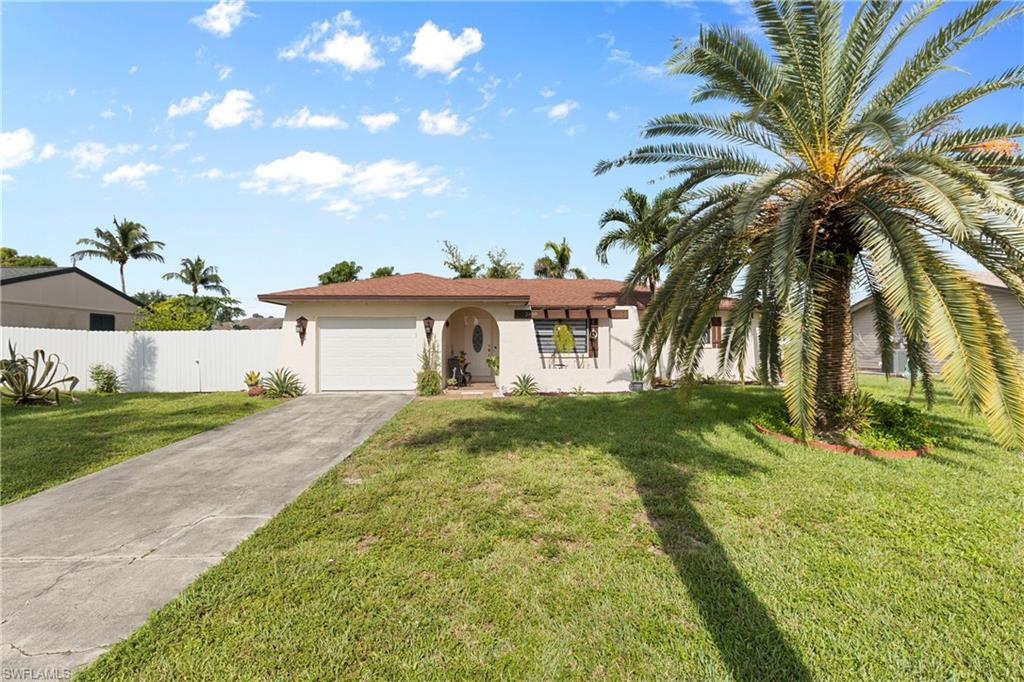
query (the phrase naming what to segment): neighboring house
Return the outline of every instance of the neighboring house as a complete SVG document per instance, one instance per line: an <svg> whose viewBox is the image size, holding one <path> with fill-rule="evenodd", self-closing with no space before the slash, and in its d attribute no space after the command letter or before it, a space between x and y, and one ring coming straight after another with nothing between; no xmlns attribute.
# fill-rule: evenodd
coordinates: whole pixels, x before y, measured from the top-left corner
<svg viewBox="0 0 1024 682"><path fill-rule="evenodd" d="M856 363L858 369L862 371L881 372L882 360L874 324L874 310L871 298L867 297L852 305L852 322ZM1002 318L1015 345L1024 353L1024 306L1000 280L987 270L968 273L982 285L991 298ZM904 371L906 363L906 348L903 336L897 324L895 337L894 372L900 374Z"/></svg>
<svg viewBox="0 0 1024 682"><path fill-rule="evenodd" d="M261 301L287 306L280 363L296 372L311 391L372 390L413 390L420 354L428 338L437 344L442 372L447 373L448 359L464 351L474 380L493 381L507 388L519 374L532 374L542 391L570 391L578 385L591 392L627 391L634 357L633 342L647 293L638 291L635 303L624 300L621 281L593 279L451 279L418 273L304 288L259 295ZM557 323L567 323L576 338L575 352L558 356L552 347L551 332ZM720 346L722 317L716 318L708 335L708 346ZM717 371L717 352L705 353L706 374ZM494 378L485 360L492 355L500 358L500 375ZM722 316L727 315L733 301L722 301Z"/></svg>
<svg viewBox="0 0 1024 682"><path fill-rule="evenodd" d="M250 317L217 324L212 328L223 330L259 330L282 329L283 319L279 317Z"/></svg>
<svg viewBox="0 0 1024 682"><path fill-rule="evenodd" d="M140 303L124 293L76 267L39 266L35 267L0 267L0 324L9 327L25 327L106 331L130 329Z"/></svg>

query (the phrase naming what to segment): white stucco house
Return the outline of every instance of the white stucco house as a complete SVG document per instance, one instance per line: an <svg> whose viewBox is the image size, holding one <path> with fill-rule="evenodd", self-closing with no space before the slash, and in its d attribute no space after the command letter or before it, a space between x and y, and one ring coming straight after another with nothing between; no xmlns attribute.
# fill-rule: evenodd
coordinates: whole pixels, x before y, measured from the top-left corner
<svg viewBox="0 0 1024 682"><path fill-rule="evenodd" d="M852 305L852 323L856 366L859 371L880 372L882 367L882 359L874 324L874 309L872 299L868 296ZM1006 326L1011 338L1019 350L1024 354L1024 306L1007 286L993 274L987 271L976 271L969 274L982 285L991 298ZM895 337L894 372L898 374L902 373L906 365L906 346L901 332L897 324Z"/></svg>
<svg viewBox="0 0 1024 682"><path fill-rule="evenodd" d="M450 279L418 273L260 294L259 300L286 306L279 365L295 370L310 391L414 390L419 354L429 340L437 343L443 372L448 358L464 352L474 381L492 382L505 390L518 374L532 374L542 391L570 391L579 385L589 392L627 391L634 357L633 342L647 294L639 291L633 302L623 298L621 281L602 279L572 280L546 279ZM552 351L551 331L560 321L570 326L576 341L575 353L559 356ZM734 302L726 298L706 337L709 348L720 347L722 322ZM706 352L707 375L717 371L717 352ZM494 354L500 358L499 376L494 377L485 360Z"/></svg>

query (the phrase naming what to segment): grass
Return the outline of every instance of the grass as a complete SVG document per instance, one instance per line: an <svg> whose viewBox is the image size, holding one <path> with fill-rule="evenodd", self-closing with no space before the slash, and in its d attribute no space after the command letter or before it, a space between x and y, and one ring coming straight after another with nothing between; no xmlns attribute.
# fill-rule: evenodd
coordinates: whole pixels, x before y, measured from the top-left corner
<svg viewBox="0 0 1024 682"><path fill-rule="evenodd" d="M79 394L80 402L62 401L59 406L14 406L5 402L0 410L0 429L2 433L2 457L0 461L0 503L5 504L253 413L273 405L275 401L251 399L240 391L203 394L127 394L109 395Z"/></svg>
<svg viewBox="0 0 1024 682"><path fill-rule="evenodd" d="M999 449L978 422L962 417L944 393L934 415L943 432L932 455L912 460L880 460L808 449L762 438L747 419L774 399L766 389L708 386L699 388L689 409L681 411L671 391L629 395L413 403L275 518L84 672L81 679L511 679L1020 679L1024 674L1024 504L1022 456ZM863 379L870 390L897 398L906 384Z"/></svg>

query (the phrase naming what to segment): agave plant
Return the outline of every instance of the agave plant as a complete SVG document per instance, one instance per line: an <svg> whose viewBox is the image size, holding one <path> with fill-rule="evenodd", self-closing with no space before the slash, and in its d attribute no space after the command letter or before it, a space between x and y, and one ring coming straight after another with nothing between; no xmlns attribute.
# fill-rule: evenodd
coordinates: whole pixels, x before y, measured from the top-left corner
<svg viewBox="0 0 1024 682"><path fill-rule="evenodd" d="M14 345L9 342L9 357L0 361L0 395L13 401L14 405L33 404L58 404L63 393L70 400L75 401L73 392L79 381L77 377L68 374L67 364L62 363L58 355L52 353L48 355L41 349L35 350L30 358L17 353Z"/></svg>
<svg viewBox="0 0 1024 682"><path fill-rule="evenodd" d="M652 119L643 132L645 138L676 137L678 141L641 147L616 160L598 163L596 173L631 164L670 164L666 175L680 182L680 219L660 247L636 265L629 282L640 285L655 264L668 267L664 283L646 311L638 337L656 362L664 353L689 381L701 370L702 337L722 298L740 280L737 305L726 321L721 362L744 367L749 329L760 323L762 344L759 375L768 382L782 370L787 408L794 427L805 436L819 428L829 404L839 404L856 389L850 306L851 287L859 280L872 295L883 356L891 350L897 325L907 339L910 364L931 401L933 365L959 402L982 415L1001 443L1024 447L1024 364L988 294L946 253L952 247L962 250L994 274L1024 304L1024 160L1014 139L1024 137L1022 120L967 127L955 125L960 111L989 94L1024 87L1024 67L1013 63L1007 71L934 100L924 90L960 50L1024 11L1024 4L985 1L957 6L918 46L907 41L944 3L928 0L909 7L889 0L863 0L844 27L842 2L752 1L765 44L727 26L702 27L698 39L678 47L667 63L669 73L697 77L696 102L718 100L733 110L722 113L683 112Z"/></svg>
<svg viewBox="0 0 1024 682"><path fill-rule="evenodd" d="M526 374L516 376L509 393L514 396L534 396L538 394L539 390L538 384L532 375Z"/></svg>
<svg viewBox="0 0 1024 682"><path fill-rule="evenodd" d="M294 372L285 368L278 368L269 373L262 381L262 386L264 390L262 395L269 398L293 398L301 396L305 393L305 387Z"/></svg>

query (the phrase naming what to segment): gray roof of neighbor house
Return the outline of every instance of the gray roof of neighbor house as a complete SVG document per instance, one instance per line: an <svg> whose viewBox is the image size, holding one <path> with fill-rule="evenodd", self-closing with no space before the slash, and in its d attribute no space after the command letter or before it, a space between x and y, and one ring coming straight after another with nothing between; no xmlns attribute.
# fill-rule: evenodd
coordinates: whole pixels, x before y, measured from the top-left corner
<svg viewBox="0 0 1024 682"><path fill-rule="evenodd" d="M1003 282L994 274L986 270L979 270L977 271L968 271L967 274L976 281L984 286L1002 289L1008 289L1007 285ZM855 311L860 309L869 304L872 296L868 295L851 305L851 309Z"/></svg>
<svg viewBox="0 0 1024 682"><path fill-rule="evenodd" d="M9 279L26 277L48 273L58 270L68 270L71 268L63 268L59 266L4 266L0 268L0 281L5 281Z"/></svg>
<svg viewBox="0 0 1024 682"><path fill-rule="evenodd" d="M283 325L283 318L277 317L250 317L217 324L214 328L217 329L231 330L239 328L246 328L252 330L281 329Z"/></svg>
<svg viewBox="0 0 1024 682"><path fill-rule="evenodd" d="M0 271L0 284L5 285L48 277L69 274L76 274L106 289L138 306L143 304L139 301L92 275L76 267L46 266L1 266Z"/></svg>

